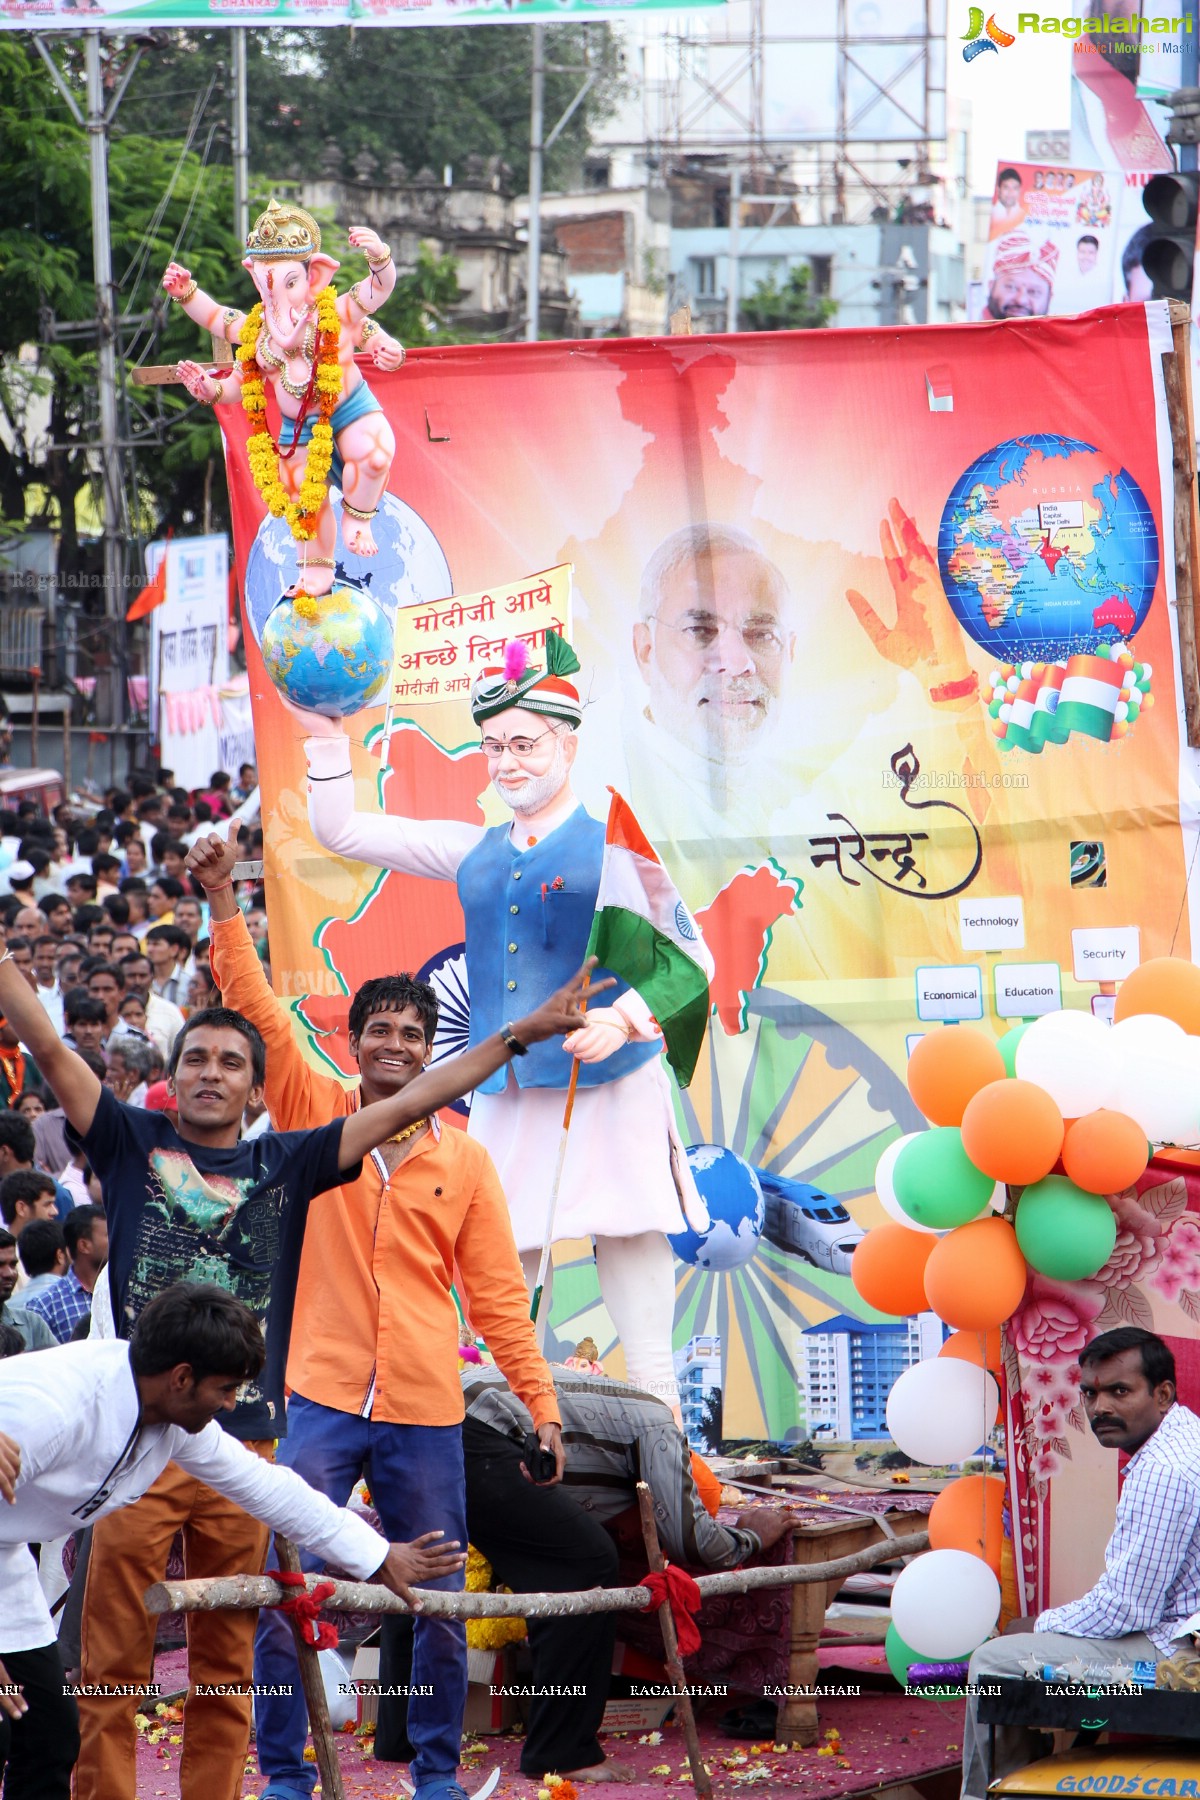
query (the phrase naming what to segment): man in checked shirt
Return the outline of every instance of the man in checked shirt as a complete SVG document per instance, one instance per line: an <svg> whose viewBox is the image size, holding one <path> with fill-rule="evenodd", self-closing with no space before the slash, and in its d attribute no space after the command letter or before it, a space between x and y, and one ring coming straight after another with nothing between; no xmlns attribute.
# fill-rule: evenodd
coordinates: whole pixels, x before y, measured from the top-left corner
<svg viewBox="0 0 1200 1800"><path fill-rule="evenodd" d="M1175 1361L1167 1344L1153 1333L1131 1325L1100 1334L1081 1351L1081 1397L1093 1432L1103 1447L1128 1454L1113 1533L1106 1548L1104 1572L1089 1592L1074 1601L1010 1623L1003 1635L982 1645L969 1660L970 1686L998 1677L1041 1679L1044 1665L1065 1668L1068 1680L1101 1679L1088 1671L1169 1659L1190 1632L1189 1618L1200 1609L1200 1418L1176 1400ZM963 1731L963 1800L984 1800L988 1783L987 1730L978 1723L976 1700L968 1695ZM997 1729L994 1778L1024 1764L1045 1748L1041 1735L1015 1727Z"/></svg>

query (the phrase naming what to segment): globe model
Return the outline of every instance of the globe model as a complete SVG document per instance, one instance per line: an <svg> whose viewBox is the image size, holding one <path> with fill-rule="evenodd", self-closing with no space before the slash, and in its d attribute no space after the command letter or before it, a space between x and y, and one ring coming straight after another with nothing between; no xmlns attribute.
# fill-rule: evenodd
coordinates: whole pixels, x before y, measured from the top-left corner
<svg viewBox="0 0 1200 1800"><path fill-rule="evenodd" d="M454 592L448 562L435 534L416 511L390 492L383 495L373 529L379 553L370 559L346 551L341 530L342 502L340 490L330 487L330 502L339 525L335 549L337 581L366 591L385 612L442 599ZM285 519L268 516L261 523L248 553L245 580L245 606L249 630L261 645L263 628L281 596L300 581L299 548Z"/></svg>
<svg viewBox="0 0 1200 1800"><path fill-rule="evenodd" d="M1161 557L1152 511L1137 483L1105 453L1075 439L1045 433L1006 441L980 456L959 479L944 506L938 538L938 559L945 591L956 619L972 639L1002 662L1054 661L1131 638L1146 616L1155 588Z"/></svg>
<svg viewBox="0 0 1200 1800"><path fill-rule="evenodd" d="M314 597L304 594L280 600L268 617L262 630L261 651L269 677L280 692L299 707L330 715L353 714L381 696L392 666L393 619L361 589L339 586L326 596Z"/></svg>
<svg viewBox="0 0 1200 1800"><path fill-rule="evenodd" d="M698 1233L690 1228L668 1238L679 1260L710 1271L730 1271L748 1262L758 1246L765 1220L765 1203L757 1175L749 1163L727 1148L709 1144L688 1147L686 1157L711 1220L708 1230Z"/></svg>

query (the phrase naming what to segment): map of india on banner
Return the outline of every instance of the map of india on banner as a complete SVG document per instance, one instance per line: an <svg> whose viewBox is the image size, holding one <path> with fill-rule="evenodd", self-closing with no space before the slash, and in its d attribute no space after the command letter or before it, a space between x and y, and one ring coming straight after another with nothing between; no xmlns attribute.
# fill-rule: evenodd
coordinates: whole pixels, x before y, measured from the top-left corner
<svg viewBox="0 0 1200 1800"><path fill-rule="evenodd" d="M626 800L715 960L709 1032L676 1115L714 1226L678 1239L676 1345L714 1341L727 1438L886 1437L881 1389L832 1401L816 1371L830 1345L906 1328L865 1308L847 1274L855 1241L882 1217L874 1169L885 1146L923 1124L905 1089L905 1059L917 1035L970 1019L995 1035L1038 1010L1106 1001L1080 946L1190 955L1186 875L1194 821L1180 818L1182 731L1172 616L1171 471L1160 358L1172 341L1162 304L975 326L415 350L395 375L364 368L398 440L371 562L338 552L342 574L398 620L407 655L430 631L410 628L454 596L498 595L496 573L574 567L570 630L583 709L573 781L592 816L606 818L610 786ZM281 705L255 647L271 609L296 577L295 549L282 522L266 519L245 465L245 419L223 407L263 785L273 976L317 1060L349 1078L347 996L383 969L417 969L442 996L439 1054L463 1047L470 1000L454 884L349 863L320 851L309 827L302 729ZM382 768L384 706L348 718L358 810L382 818L498 823L510 816L492 786L462 689L395 715ZM558 1245L550 1346L561 1355L590 1333L614 1373L623 1367L598 1296L590 1244ZM503 636L500 611L471 630Z"/></svg>

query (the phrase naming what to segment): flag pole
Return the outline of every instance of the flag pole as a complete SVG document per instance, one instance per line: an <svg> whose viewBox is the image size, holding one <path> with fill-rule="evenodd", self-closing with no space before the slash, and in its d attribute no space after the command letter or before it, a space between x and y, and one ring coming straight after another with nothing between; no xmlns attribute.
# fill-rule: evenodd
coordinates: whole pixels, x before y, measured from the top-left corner
<svg viewBox="0 0 1200 1800"><path fill-rule="evenodd" d="M556 1165L549 1199L545 1231L531 1304L530 1316L536 1327L536 1341L539 1350L544 1350L548 1325L549 1308L541 1313L541 1301L551 1255L555 1218L580 1068L580 1059L575 1057L568 1087ZM584 978L580 1001L580 1012L586 1013L588 988L590 981L590 970Z"/></svg>

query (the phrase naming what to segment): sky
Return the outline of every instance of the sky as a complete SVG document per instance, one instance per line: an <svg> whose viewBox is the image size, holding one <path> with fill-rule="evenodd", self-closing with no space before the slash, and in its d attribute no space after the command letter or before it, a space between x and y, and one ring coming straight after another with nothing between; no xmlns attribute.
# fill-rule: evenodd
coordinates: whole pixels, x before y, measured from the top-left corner
<svg viewBox="0 0 1200 1800"><path fill-rule="evenodd" d="M980 55L968 65L963 61L960 34L965 28L967 5L950 0L950 22L947 47L947 93L971 104L971 176L973 193L988 193L992 189L997 161L1024 160L1025 132L1070 128L1070 42L1056 37L1024 35L1002 53Z"/></svg>

